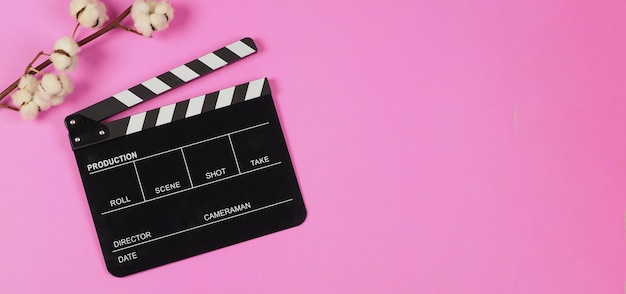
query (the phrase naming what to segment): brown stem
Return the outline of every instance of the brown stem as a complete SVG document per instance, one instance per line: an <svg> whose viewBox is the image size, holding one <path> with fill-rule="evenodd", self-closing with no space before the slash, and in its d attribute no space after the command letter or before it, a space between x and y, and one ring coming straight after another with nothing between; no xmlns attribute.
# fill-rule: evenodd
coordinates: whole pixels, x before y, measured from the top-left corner
<svg viewBox="0 0 626 294"><path fill-rule="evenodd" d="M9 105L1 104L0 103L0 108L4 108L18 112L19 112L19 108L14 107Z"/></svg>
<svg viewBox="0 0 626 294"><path fill-rule="evenodd" d="M116 29L119 24L130 14L132 6L129 6L126 10L111 22L102 28L98 31L82 40L78 41L78 45L81 46L85 45L90 42L94 40L104 34L114 29Z"/></svg>
<svg viewBox="0 0 626 294"><path fill-rule="evenodd" d="M25 74L27 74L32 71L34 63L35 63L37 59L43 55L45 55L49 56L50 55L42 51L35 56L35 57L28 65L25 70ZM35 72L37 72L36 70Z"/></svg>
<svg viewBox="0 0 626 294"><path fill-rule="evenodd" d="M114 29L117 29L121 22L130 14L132 6L130 6L116 18L96 32L89 36L77 42L79 46L83 46L87 44L108 32ZM0 102L6 98L12 91L16 89L19 83L20 79L18 79L8 87L0 93ZM53 63L49 59L34 68L38 71L41 71ZM5 108L14 110L18 111L20 110L16 108L5 104L0 104L0 108ZM35 73L35 71L31 70L26 73ZM33 62L39 57L42 55L38 55ZM32 65L31 63L30 69Z"/></svg>
<svg viewBox="0 0 626 294"><path fill-rule="evenodd" d="M119 29L129 32L139 35L143 36L143 34L134 29L133 29L129 27L124 26L120 24L116 27Z"/></svg>
<svg viewBox="0 0 626 294"><path fill-rule="evenodd" d="M73 31L72 38L73 40L75 37L77 32L80 25L80 23L77 23Z"/></svg>

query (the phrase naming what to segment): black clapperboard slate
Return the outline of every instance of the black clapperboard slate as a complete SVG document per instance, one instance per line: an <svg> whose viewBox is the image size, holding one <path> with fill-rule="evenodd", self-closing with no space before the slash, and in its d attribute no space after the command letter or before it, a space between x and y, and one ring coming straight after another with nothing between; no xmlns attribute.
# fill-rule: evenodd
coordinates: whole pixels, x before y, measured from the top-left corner
<svg viewBox="0 0 626 294"><path fill-rule="evenodd" d="M257 52L257 47L249 37L238 41L113 96L67 117L65 121L80 173L107 268L112 275L121 277L299 225L306 217L305 208L270 91L268 80L264 78L107 123L101 123L108 117Z"/></svg>

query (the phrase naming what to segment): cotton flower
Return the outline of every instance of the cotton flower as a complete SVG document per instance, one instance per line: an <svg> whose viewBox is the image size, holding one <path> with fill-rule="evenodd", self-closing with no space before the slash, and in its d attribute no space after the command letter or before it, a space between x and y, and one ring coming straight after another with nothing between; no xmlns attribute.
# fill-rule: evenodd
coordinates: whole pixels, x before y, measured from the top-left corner
<svg viewBox="0 0 626 294"><path fill-rule="evenodd" d="M157 2L154 8L154 12L150 15L151 23L156 29L158 31L160 31L168 28L170 22L174 17L174 10L172 6L168 2L164 1L159 1L161 2Z"/></svg>
<svg viewBox="0 0 626 294"><path fill-rule="evenodd" d="M11 97L13 104L17 106L21 106L33 100L33 94L28 91L24 89L20 89L13 93Z"/></svg>
<svg viewBox="0 0 626 294"><path fill-rule="evenodd" d="M51 97L50 97L49 101L50 101L52 106L57 106L63 103L67 95L73 92L74 89L72 80L66 75L59 75L59 80L62 86L63 90L58 94Z"/></svg>
<svg viewBox="0 0 626 294"><path fill-rule="evenodd" d="M51 105L53 106L57 106L61 104L65 101L65 96L54 96L50 98Z"/></svg>
<svg viewBox="0 0 626 294"><path fill-rule="evenodd" d="M106 7L103 3L97 0L72 0L70 3L70 13L74 18L78 20L79 24L84 27L91 28L98 28L102 26L109 19L107 14Z"/></svg>
<svg viewBox="0 0 626 294"><path fill-rule="evenodd" d="M23 76L18 83L18 90L12 96L13 102L16 106L20 106L20 114L26 120L32 120L36 118L39 112L48 110L53 106L59 105L63 103L67 95L73 92L74 88L72 80L65 74L52 74L48 73L43 75L39 82L34 75L28 74Z"/></svg>
<svg viewBox="0 0 626 294"><path fill-rule="evenodd" d="M37 91L39 82L35 77L36 76L29 74L25 74L20 80L18 84L18 89L14 94L13 92L12 98L13 104L17 106L21 106L33 100L33 94Z"/></svg>
<svg viewBox="0 0 626 294"><path fill-rule="evenodd" d="M77 42L71 37L67 36L66 36L57 40L54 45L54 50L61 50L68 54L68 55L73 56L77 55L80 51L81 49Z"/></svg>
<svg viewBox="0 0 626 294"><path fill-rule="evenodd" d="M78 60L76 56L69 56L64 54L60 52L53 52L50 57L50 59L52 62L56 70L61 71L68 72L72 71L76 68L77 64L77 60Z"/></svg>
<svg viewBox="0 0 626 294"><path fill-rule="evenodd" d="M23 119L28 120L34 120L37 116L39 112L39 108L37 104L33 101L32 101L20 107L20 113Z"/></svg>
<svg viewBox="0 0 626 294"><path fill-rule="evenodd" d="M42 78L38 88L38 92L42 93L46 98L50 99L55 96L65 96L73 91L73 84L68 76L64 74L58 74L60 75L52 74L43 74Z"/></svg>
<svg viewBox="0 0 626 294"><path fill-rule="evenodd" d="M38 107L40 111L45 111L51 108L52 104L51 99L40 92L36 92L33 96L33 98L32 102L34 102Z"/></svg>
<svg viewBox="0 0 626 294"><path fill-rule="evenodd" d="M44 74L42 77L39 87L39 92L49 97L59 94L62 90L62 85L57 75L53 74Z"/></svg>
<svg viewBox="0 0 626 294"><path fill-rule="evenodd" d="M39 83L39 82L34 75L30 74L26 74L20 78L20 80L18 84L18 89L25 90L31 93L33 93L37 91L37 87Z"/></svg>
<svg viewBox="0 0 626 294"><path fill-rule="evenodd" d="M61 83L63 89L59 95L64 96L66 96L74 91L74 88L73 83L69 76L65 75L66 74L63 74L59 75L59 80Z"/></svg>
<svg viewBox="0 0 626 294"><path fill-rule="evenodd" d="M174 17L174 8L166 1L155 1L137 0L133 5L131 11L131 16L134 22L135 28L142 34L147 37L151 37L154 31L161 31L167 29L170 21L172 21Z"/></svg>
<svg viewBox="0 0 626 294"><path fill-rule="evenodd" d="M50 56L50 60L51 60L55 68L59 71L63 71L67 72L71 71L76 68L77 62L77 53L80 52L80 47L74 39L70 37L64 37L56 41L53 52Z"/></svg>

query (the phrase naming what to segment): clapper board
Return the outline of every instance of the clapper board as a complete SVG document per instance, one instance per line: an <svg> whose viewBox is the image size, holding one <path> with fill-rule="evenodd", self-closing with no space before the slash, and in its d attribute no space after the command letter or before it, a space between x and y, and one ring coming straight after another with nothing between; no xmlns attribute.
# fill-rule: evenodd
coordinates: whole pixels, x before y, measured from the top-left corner
<svg viewBox="0 0 626 294"><path fill-rule="evenodd" d="M244 38L68 116L65 121L107 268L115 276L124 276L292 227L302 224L306 216L304 204L273 101L268 81L264 78L109 122L103 120L136 105L255 53L258 49L251 38Z"/></svg>

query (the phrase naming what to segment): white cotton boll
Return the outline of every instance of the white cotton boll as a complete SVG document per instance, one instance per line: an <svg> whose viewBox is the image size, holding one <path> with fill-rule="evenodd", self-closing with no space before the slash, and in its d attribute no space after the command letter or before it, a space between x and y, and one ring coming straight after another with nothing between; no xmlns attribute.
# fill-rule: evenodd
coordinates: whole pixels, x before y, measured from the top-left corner
<svg viewBox="0 0 626 294"><path fill-rule="evenodd" d="M56 96L65 96L73 92L74 88L73 83L69 76L64 74L60 74L58 77L60 82L62 86L62 91Z"/></svg>
<svg viewBox="0 0 626 294"><path fill-rule="evenodd" d="M165 30L168 26L168 22L166 16L163 14L151 14L150 17L150 24L158 31Z"/></svg>
<svg viewBox="0 0 626 294"><path fill-rule="evenodd" d="M58 52L54 52L50 55L50 59L54 66L56 70L61 71L63 71L72 66L72 61L71 57Z"/></svg>
<svg viewBox="0 0 626 294"><path fill-rule="evenodd" d="M152 26L150 22L150 17L147 15L136 15L138 16L133 18L135 27L137 31L146 37L151 37L153 32L153 30Z"/></svg>
<svg viewBox="0 0 626 294"><path fill-rule="evenodd" d="M20 80L18 84L18 89L22 89L26 90L31 93L33 93L37 91L38 81L35 76L30 74L26 74L20 78Z"/></svg>
<svg viewBox="0 0 626 294"><path fill-rule="evenodd" d="M71 56L73 56L77 55L80 51L80 47L76 41L73 38L69 37L64 37L59 39L55 42L54 47L53 47L55 51L60 50L64 51L66 53Z"/></svg>
<svg viewBox="0 0 626 294"><path fill-rule="evenodd" d="M32 101L31 102L24 105L20 108L20 113L23 119L28 120L34 120L37 116L39 112L39 108L37 104Z"/></svg>
<svg viewBox="0 0 626 294"><path fill-rule="evenodd" d="M161 1L161 2L156 3L154 9L154 13L157 14L165 15L167 19L168 23L172 21L174 17L174 10L170 3L169 3L165 1Z"/></svg>
<svg viewBox="0 0 626 294"><path fill-rule="evenodd" d="M73 71L76 67L78 63L78 57L76 56L72 56L71 59L71 63L69 67L64 71L68 72Z"/></svg>
<svg viewBox="0 0 626 294"><path fill-rule="evenodd" d="M54 74L44 74L39 85L39 92L40 92L49 98L53 96L58 95L63 89L63 88L62 84L58 76Z"/></svg>
<svg viewBox="0 0 626 294"><path fill-rule="evenodd" d="M20 89L13 93L11 97L13 104L18 107L23 105L33 100L33 93L32 93L25 89Z"/></svg>
<svg viewBox="0 0 626 294"><path fill-rule="evenodd" d="M105 4L101 2L97 1L96 2L95 6L96 5L99 12L100 22L99 21L99 26L103 26L109 19L106 8Z"/></svg>
<svg viewBox="0 0 626 294"><path fill-rule="evenodd" d="M51 108L52 107L52 103L49 97L47 97L38 91L37 93L35 93L33 97L33 101L38 107L40 111L45 111Z"/></svg>
<svg viewBox="0 0 626 294"><path fill-rule="evenodd" d="M134 14L149 14L151 10L151 5L147 2L143 0L138 0L134 2L131 9L131 13Z"/></svg>
<svg viewBox="0 0 626 294"><path fill-rule="evenodd" d="M91 3L95 0L72 0L70 3L70 13L74 19L78 19L78 14L84 9L87 4Z"/></svg>
<svg viewBox="0 0 626 294"><path fill-rule="evenodd" d="M52 106L57 106L63 103L65 99L65 96L52 96L50 99Z"/></svg>
<svg viewBox="0 0 626 294"><path fill-rule="evenodd" d="M85 27L92 28L96 29L104 25L104 23L108 20L108 16L106 14L106 9L104 5L100 2L96 2L87 5L84 10L80 15L78 19L79 23Z"/></svg>
<svg viewBox="0 0 626 294"><path fill-rule="evenodd" d="M92 0L72 0L70 3L69 7L69 11L73 18L78 19L78 14L90 3L94 1Z"/></svg>
<svg viewBox="0 0 626 294"><path fill-rule="evenodd" d="M168 1L159 1L161 2L138 0L133 4L131 11L131 16L135 24L137 31L147 37L150 37L154 31L159 31L167 29L171 20L174 18L174 10Z"/></svg>
<svg viewBox="0 0 626 294"><path fill-rule="evenodd" d="M57 52L53 52L50 57L50 59L54 66L56 70L61 71L68 72L72 71L76 68L77 64L77 56L73 56L69 57L66 55L62 53Z"/></svg>
<svg viewBox="0 0 626 294"><path fill-rule="evenodd" d="M148 5L149 3L150 9L150 13L153 13L155 9L157 2L155 1L147 1Z"/></svg>
<svg viewBox="0 0 626 294"><path fill-rule="evenodd" d="M151 10L151 6L154 4L143 0L138 0L133 3L131 10L131 18L133 19L136 30L140 33L146 37L150 37L152 35L153 29L150 23L150 17L149 17Z"/></svg>
<svg viewBox="0 0 626 294"><path fill-rule="evenodd" d="M153 12L157 14L164 14L167 12L169 4L167 2L161 1L163 2L157 2L154 7Z"/></svg>
<svg viewBox="0 0 626 294"><path fill-rule="evenodd" d="M107 20L109 19L106 10L106 6L102 2L96 1L90 1L83 9L78 11L76 16L79 23L83 26L88 28L92 28L96 29L104 25Z"/></svg>

